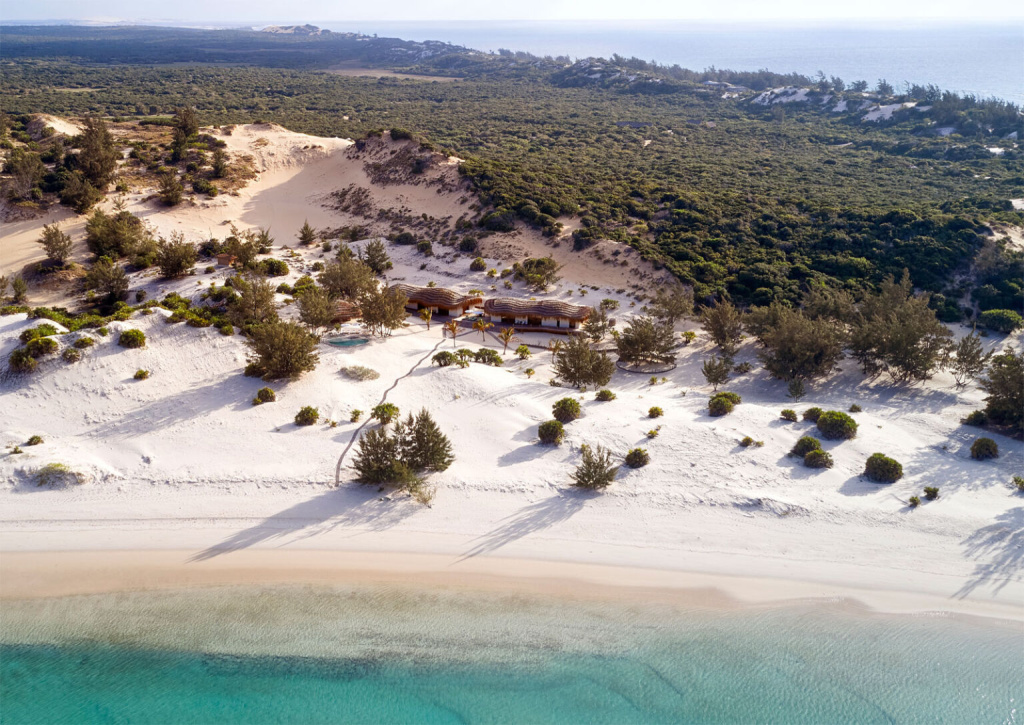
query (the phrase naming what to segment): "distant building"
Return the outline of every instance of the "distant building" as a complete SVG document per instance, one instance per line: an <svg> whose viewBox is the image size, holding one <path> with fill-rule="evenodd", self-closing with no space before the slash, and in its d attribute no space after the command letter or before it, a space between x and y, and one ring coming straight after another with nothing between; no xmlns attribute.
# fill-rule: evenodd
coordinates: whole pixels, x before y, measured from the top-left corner
<svg viewBox="0 0 1024 725"><path fill-rule="evenodd" d="M226 253L221 253L216 255L217 264L223 266L228 266L233 265L237 260L237 256Z"/></svg>
<svg viewBox="0 0 1024 725"><path fill-rule="evenodd" d="M335 304L335 313L332 319L332 323L343 323L348 322L361 316L361 312L359 306L352 302L345 300L338 300Z"/></svg>
<svg viewBox="0 0 1024 725"><path fill-rule="evenodd" d="M526 300L514 298L492 298L483 302L484 315L492 322L513 325L518 329L540 328L554 332L569 332L580 328L593 312L592 307L572 304L558 300Z"/></svg>
<svg viewBox="0 0 1024 725"><path fill-rule="evenodd" d="M407 297L406 309L415 310L430 309L433 314L440 316L460 317L470 308L479 306L483 302L482 297L462 294L453 290L437 287L421 287L399 283L391 287L398 290Z"/></svg>

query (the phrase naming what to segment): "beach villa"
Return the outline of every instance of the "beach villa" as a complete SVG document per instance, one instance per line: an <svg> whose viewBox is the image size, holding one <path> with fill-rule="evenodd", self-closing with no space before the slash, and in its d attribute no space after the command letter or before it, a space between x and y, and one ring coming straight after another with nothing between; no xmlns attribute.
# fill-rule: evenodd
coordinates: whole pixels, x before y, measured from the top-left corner
<svg viewBox="0 0 1024 725"><path fill-rule="evenodd" d="M593 312L592 307L572 304L558 300L527 300L512 298L494 298L486 300L483 304L484 315L492 322L515 326L518 330L527 330L534 328L555 332L568 332L578 329L589 317Z"/></svg>
<svg viewBox="0 0 1024 725"><path fill-rule="evenodd" d="M402 292L407 298L406 308L413 311L429 309L434 315L456 317L462 316L468 309L479 306L483 300L480 296L465 295L450 289L435 287L421 287L400 283L391 287Z"/></svg>

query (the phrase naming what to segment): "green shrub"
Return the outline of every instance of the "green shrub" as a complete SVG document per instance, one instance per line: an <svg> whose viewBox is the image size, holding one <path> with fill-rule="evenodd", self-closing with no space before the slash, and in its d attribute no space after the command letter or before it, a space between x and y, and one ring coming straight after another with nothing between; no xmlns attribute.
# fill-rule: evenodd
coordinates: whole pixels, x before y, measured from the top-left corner
<svg viewBox="0 0 1024 725"><path fill-rule="evenodd" d="M8 362L10 370L19 373L30 373L35 371L38 365L37 361L31 356L26 348L17 348L9 355Z"/></svg>
<svg viewBox="0 0 1024 725"><path fill-rule="evenodd" d="M811 436L802 436L796 443L789 453L790 456L803 458L808 453L814 450L821 450L821 444L818 439Z"/></svg>
<svg viewBox="0 0 1024 725"><path fill-rule="evenodd" d="M1017 489L1018 492L1024 492L1024 476L1013 476L1012 481L1013 486Z"/></svg>
<svg viewBox="0 0 1024 725"><path fill-rule="evenodd" d="M741 400L740 396L734 393L728 392L715 393L709 400L708 407L710 416L718 417L726 415L732 412L734 408Z"/></svg>
<svg viewBox="0 0 1024 725"><path fill-rule="evenodd" d="M19 336L19 340L23 343L27 343L34 339L56 335L58 331L53 325L43 323L33 328L24 330Z"/></svg>
<svg viewBox="0 0 1024 725"><path fill-rule="evenodd" d="M101 336L105 337L109 335L109 330L106 326L102 326L97 328L96 332Z"/></svg>
<svg viewBox="0 0 1024 725"><path fill-rule="evenodd" d="M986 437L980 437L974 441L971 447L971 458L977 460L985 460L999 457L998 446L994 440Z"/></svg>
<svg viewBox="0 0 1024 725"><path fill-rule="evenodd" d="M488 365L499 367L503 365L503 359L494 349L486 348L481 348L473 352L473 357L476 362Z"/></svg>
<svg viewBox="0 0 1024 725"><path fill-rule="evenodd" d="M144 380L150 378L150 371L143 369L138 369L133 376L135 380Z"/></svg>
<svg viewBox="0 0 1024 725"><path fill-rule="evenodd" d="M857 423L846 413L839 411L828 411L821 414L816 422L817 428L826 439L833 440L843 440L855 438L857 431Z"/></svg>
<svg viewBox="0 0 1024 725"><path fill-rule="evenodd" d="M618 471L618 466L612 465L610 452L599 445L595 450L585 443L581 448L582 460L572 475L574 486L591 490L607 487L613 482Z"/></svg>
<svg viewBox="0 0 1024 725"><path fill-rule="evenodd" d="M996 331L1003 333L1010 333L1024 326L1024 320L1018 312L1006 309L993 309L985 311L980 314L978 319L981 326Z"/></svg>
<svg viewBox="0 0 1024 725"><path fill-rule="evenodd" d="M37 435L33 435L27 440L26 445L29 446L33 446L43 444L44 440L41 436Z"/></svg>
<svg viewBox="0 0 1024 725"><path fill-rule="evenodd" d="M807 452L803 459L804 465L811 468L833 468L833 458L829 453L819 449Z"/></svg>
<svg viewBox="0 0 1024 725"><path fill-rule="evenodd" d="M521 360L528 359L533 354L528 345L521 344L516 347L515 351L515 355Z"/></svg>
<svg viewBox="0 0 1024 725"><path fill-rule="evenodd" d="M648 412L648 418L657 418L663 416L663 409L657 406L652 406Z"/></svg>
<svg viewBox="0 0 1024 725"><path fill-rule="evenodd" d="M625 455L625 464L634 469L645 466L649 463L650 459L648 451L642 448L633 448Z"/></svg>
<svg viewBox="0 0 1024 725"><path fill-rule="evenodd" d="M816 423L823 412L821 408L817 407L813 407L803 412L803 420L808 421L814 422Z"/></svg>
<svg viewBox="0 0 1024 725"><path fill-rule="evenodd" d="M119 338L118 344L123 347L128 348L141 348L145 346L146 342L145 334L141 330L135 329L123 330Z"/></svg>
<svg viewBox="0 0 1024 725"><path fill-rule="evenodd" d="M95 342L94 338L87 336L83 336L75 341L73 344L73 347L79 349L85 349L94 346Z"/></svg>
<svg viewBox="0 0 1024 725"><path fill-rule="evenodd" d="M229 323L225 323L217 328L220 334L227 336L232 336L234 333L234 329L233 325Z"/></svg>
<svg viewBox="0 0 1024 725"><path fill-rule="evenodd" d="M259 405L265 403L276 401L276 394L274 390L268 387L263 387L258 390L252 402L253 405Z"/></svg>
<svg viewBox="0 0 1024 725"><path fill-rule="evenodd" d="M440 367L447 367L457 363L457 358L451 351L441 351L432 356L432 364L438 365Z"/></svg>
<svg viewBox="0 0 1024 725"><path fill-rule="evenodd" d="M978 427L984 427L988 422L988 416L985 410L975 410L970 413L964 418L961 420L961 424Z"/></svg>
<svg viewBox="0 0 1024 725"><path fill-rule="evenodd" d="M925 496L927 500L936 500L939 496L939 487L924 487Z"/></svg>
<svg viewBox="0 0 1024 725"><path fill-rule="evenodd" d="M597 392L595 399L599 401L606 402L611 401L616 399L616 394L608 389L602 389Z"/></svg>
<svg viewBox="0 0 1024 725"><path fill-rule="evenodd" d="M557 445L562 442L564 435L564 426L559 420L552 420L540 424L538 428L538 434L541 444Z"/></svg>
<svg viewBox="0 0 1024 725"><path fill-rule="evenodd" d="M562 423L568 423L578 419L581 415L581 408L579 402L573 398L566 397L555 402L552 408L554 418Z"/></svg>
<svg viewBox="0 0 1024 725"><path fill-rule="evenodd" d="M787 421L792 422L796 422L798 419L797 415L795 411L791 409L785 409L781 411L781 418Z"/></svg>
<svg viewBox="0 0 1024 725"><path fill-rule="evenodd" d="M911 496L908 501L909 506L912 508L916 508L920 503L920 498L917 496Z"/></svg>
<svg viewBox="0 0 1024 725"><path fill-rule="evenodd" d="M487 267L486 261L481 257L477 257L470 263L470 271L484 271Z"/></svg>
<svg viewBox="0 0 1024 725"><path fill-rule="evenodd" d="M682 338L684 345L688 345L692 343L696 338L697 334L693 331L684 331L682 334Z"/></svg>
<svg viewBox="0 0 1024 725"><path fill-rule="evenodd" d="M359 421L363 415L363 411L356 409L352 409L350 416L350 422L355 423Z"/></svg>
<svg viewBox="0 0 1024 725"><path fill-rule="evenodd" d="M72 363L79 361L82 355L81 352L73 347L67 347L62 354L62 358L65 362Z"/></svg>
<svg viewBox="0 0 1024 725"><path fill-rule="evenodd" d="M296 425L303 426L308 426L316 424L318 422L320 415L317 407L305 406L296 414L294 421Z"/></svg>
<svg viewBox="0 0 1024 725"><path fill-rule="evenodd" d="M393 404L385 402L374 407L371 412L371 419L377 420L383 425L387 425L400 415L399 407Z"/></svg>
<svg viewBox="0 0 1024 725"><path fill-rule="evenodd" d="M287 263L282 260L273 258L269 258L260 262L260 270L268 277L284 276L288 274L289 270Z"/></svg>
<svg viewBox="0 0 1024 725"><path fill-rule="evenodd" d="M25 348L30 356L37 359L55 354L59 348L57 341L49 337L39 337L29 341Z"/></svg>
<svg viewBox="0 0 1024 725"><path fill-rule="evenodd" d="M744 448L751 447L763 447L764 443L761 441L756 440L749 436L746 436L740 441L739 445Z"/></svg>
<svg viewBox="0 0 1024 725"><path fill-rule="evenodd" d="M880 483L891 483L900 479L903 475L902 465L894 459L888 457L881 453L874 453L867 460L864 475L873 481Z"/></svg>
<svg viewBox="0 0 1024 725"><path fill-rule="evenodd" d="M858 413L862 412L862 407L857 404L853 404L849 407L848 412L851 413Z"/></svg>
<svg viewBox="0 0 1024 725"><path fill-rule="evenodd" d="M646 434L647 438L652 439L658 437L660 430L660 426L656 428L649 430Z"/></svg>

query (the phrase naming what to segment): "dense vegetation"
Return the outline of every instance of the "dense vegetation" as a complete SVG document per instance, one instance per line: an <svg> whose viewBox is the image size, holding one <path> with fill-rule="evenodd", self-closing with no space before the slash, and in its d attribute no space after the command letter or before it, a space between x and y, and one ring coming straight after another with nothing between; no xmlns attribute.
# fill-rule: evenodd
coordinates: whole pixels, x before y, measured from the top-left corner
<svg viewBox="0 0 1024 725"><path fill-rule="evenodd" d="M793 302L816 282L857 290L909 268L914 286L943 294L932 303L948 321L962 317L961 307L1020 310L1024 255L1002 247L986 236L990 222L1024 223L1024 215L1009 205L1024 183L1024 156L1003 136L1024 129L1018 109L1009 104L956 96L931 88L908 87L899 95L884 83L873 98L884 103L918 98L930 111L904 110L883 123L864 123L858 111L835 113L819 99L854 96L843 81L721 71L698 73L619 58L575 64L513 53L492 56L454 47L345 35L279 36L241 31L182 31L170 29L5 28L5 59L0 87L7 113L95 114L146 119L194 104L204 125L267 119L307 133L359 137L379 128L412 128L425 141L467 159L461 170L485 203L478 221L491 231L526 222L553 231L558 215L577 214L584 225L573 237L579 248L600 237L626 242L694 286L698 303L722 296L743 303ZM812 84L813 101L767 107L749 102L753 92L729 99L705 80L741 83L753 90L785 83ZM456 83L346 77L306 70L340 61L463 77ZM218 62L229 59L262 67L99 65L95 63ZM1008 147L1001 156L988 152L988 144ZM953 127L952 136L936 135L937 126ZM962 276L979 257L974 279Z"/></svg>

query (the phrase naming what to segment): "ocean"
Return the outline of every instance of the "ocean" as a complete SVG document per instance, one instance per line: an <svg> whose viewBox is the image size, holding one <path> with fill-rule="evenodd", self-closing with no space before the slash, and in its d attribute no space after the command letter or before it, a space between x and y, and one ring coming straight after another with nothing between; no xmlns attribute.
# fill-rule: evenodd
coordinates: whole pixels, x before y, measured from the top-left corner
<svg viewBox="0 0 1024 725"><path fill-rule="evenodd" d="M1006 723L1021 723L1023 641L1021 624L943 615L881 615L841 602L774 607L700 608L691 605L551 597L449 588L290 585L202 588L5 602L0 639L0 723L20 723L528 723Z"/></svg>
<svg viewBox="0 0 1024 725"><path fill-rule="evenodd" d="M819 70L849 82L863 78L872 86L882 77L899 89L905 81L983 97L998 97L1024 106L1024 25L1019 20L992 24L909 24L867 25L863 23L831 24L721 24L679 21L613 22L387 22L319 23L330 30L370 33L413 40L440 40L495 53L501 48L574 58L617 54L697 70L713 67L737 70L767 70L815 75Z"/></svg>

